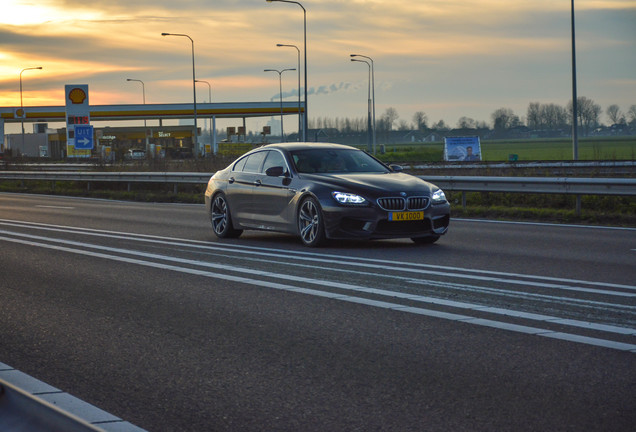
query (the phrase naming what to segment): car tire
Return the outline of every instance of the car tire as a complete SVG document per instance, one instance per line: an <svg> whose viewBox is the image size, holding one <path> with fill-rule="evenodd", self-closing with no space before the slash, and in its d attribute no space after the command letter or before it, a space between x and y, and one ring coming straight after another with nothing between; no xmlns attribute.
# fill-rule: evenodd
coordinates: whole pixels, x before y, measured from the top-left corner
<svg viewBox="0 0 636 432"><path fill-rule="evenodd" d="M324 243L325 237L324 220L321 209L316 199L309 197L303 200L299 208L297 219L298 231L302 242L307 246L312 247L316 247Z"/></svg>
<svg viewBox="0 0 636 432"><path fill-rule="evenodd" d="M241 235L242 231L243 230L233 229L230 209L226 197L222 192L213 197L212 203L210 209L210 218L214 234L220 238L235 238Z"/></svg>
<svg viewBox="0 0 636 432"><path fill-rule="evenodd" d="M413 239L411 239L414 243L419 244L432 244L439 240L440 236L438 235L429 235L431 236L411 238Z"/></svg>

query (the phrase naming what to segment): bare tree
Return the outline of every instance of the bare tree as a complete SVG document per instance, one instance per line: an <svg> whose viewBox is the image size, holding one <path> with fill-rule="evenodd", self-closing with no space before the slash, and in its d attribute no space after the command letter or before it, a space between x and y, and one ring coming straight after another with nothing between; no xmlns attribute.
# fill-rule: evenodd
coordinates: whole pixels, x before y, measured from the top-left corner
<svg viewBox="0 0 636 432"><path fill-rule="evenodd" d="M400 120L398 124L398 130L401 131L408 131L412 129L406 120Z"/></svg>
<svg viewBox="0 0 636 432"><path fill-rule="evenodd" d="M577 110L576 117L578 126L583 127L585 135L589 135L590 130L599 124L599 117L602 110L601 106L597 104L592 100L586 97L577 97ZM571 100L568 105L568 110L570 114L572 118L573 105Z"/></svg>
<svg viewBox="0 0 636 432"><path fill-rule="evenodd" d="M432 128L438 131L447 131L451 129L446 125L446 124L443 119L442 119L437 122L438 123L433 124Z"/></svg>
<svg viewBox="0 0 636 432"><path fill-rule="evenodd" d="M474 119L467 117L464 116L460 117L457 123L457 127L461 129L472 129L476 128L476 122Z"/></svg>
<svg viewBox="0 0 636 432"><path fill-rule="evenodd" d="M417 130L423 130L427 129L427 125L428 119L426 114L422 111L419 111L414 114L413 118L413 122L415 123Z"/></svg>
<svg viewBox="0 0 636 432"><path fill-rule="evenodd" d="M501 108L492 113L491 118L492 118L495 131L503 131L520 125L521 123L519 117L515 115L512 109L506 108Z"/></svg>
<svg viewBox="0 0 636 432"><path fill-rule="evenodd" d="M629 109L627 114L629 119L629 122L632 127L636 127L636 103L635 105L631 105Z"/></svg>
<svg viewBox="0 0 636 432"><path fill-rule="evenodd" d="M619 106L615 104L611 104L606 110L606 113L611 122L611 124L625 124L626 120L625 116L620 110Z"/></svg>
<svg viewBox="0 0 636 432"><path fill-rule="evenodd" d="M537 102L531 102L528 107L527 112L527 126L532 129L540 129L544 126L543 123L541 113L541 104Z"/></svg>
<svg viewBox="0 0 636 432"><path fill-rule="evenodd" d="M396 109L392 107L388 107L382 117L382 119L387 130L389 131L393 129L393 125L395 122L399 117L399 116Z"/></svg>

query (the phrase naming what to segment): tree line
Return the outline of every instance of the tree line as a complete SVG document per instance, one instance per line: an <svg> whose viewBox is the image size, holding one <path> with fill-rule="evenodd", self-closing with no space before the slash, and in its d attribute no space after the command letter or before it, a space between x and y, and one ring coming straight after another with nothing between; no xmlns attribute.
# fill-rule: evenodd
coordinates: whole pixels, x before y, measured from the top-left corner
<svg viewBox="0 0 636 432"><path fill-rule="evenodd" d="M491 113L491 123L480 121L464 116L459 119L455 127L459 129L488 129L498 133L502 133L518 127L525 127L534 131L562 131L571 130L573 114L573 104L570 100L566 106L561 106L553 103L545 104L534 102L529 103L525 118L521 118L509 108L500 108ZM442 132L454 129L442 120L429 125L429 119L425 112L419 111L414 114L411 123L400 119L396 108L389 107L376 121L376 132L380 133L397 130L401 131ZM603 126L600 119L603 110L601 106L588 97L577 97L577 123L580 131L587 136L596 128ZM367 118L339 118L318 117L309 120L309 129L334 129L342 133L361 133L367 131ZM630 106L627 112L623 112L618 105L612 104L606 108L605 113L610 122L609 126L623 126L636 129L636 104Z"/></svg>

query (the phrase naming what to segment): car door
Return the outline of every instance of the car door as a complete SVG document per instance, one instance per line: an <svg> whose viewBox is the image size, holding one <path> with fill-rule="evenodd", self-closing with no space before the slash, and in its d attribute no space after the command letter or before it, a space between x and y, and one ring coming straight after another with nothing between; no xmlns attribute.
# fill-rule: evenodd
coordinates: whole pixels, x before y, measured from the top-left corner
<svg viewBox="0 0 636 432"><path fill-rule="evenodd" d="M234 222L245 227L252 227L258 216L255 212L252 200L253 193L261 167L266 155L266 151L261 151L249 155L237 161L228 180L228 184L226 192L232 215Z"/></svg>
<svg viewBox="0 0 636 432"><path fill-rule="evenodd" d="M291 173L282 152L275 150L268 150L261 171L254 182L256 186L253 190L253 197L252 201L254 210L262 221L264 226L261 228L287 231L291 231L291 227L287 226L289 219L290 221L289 212L294 211L289 204L295 194L290 188L291 178Z"/></svg>

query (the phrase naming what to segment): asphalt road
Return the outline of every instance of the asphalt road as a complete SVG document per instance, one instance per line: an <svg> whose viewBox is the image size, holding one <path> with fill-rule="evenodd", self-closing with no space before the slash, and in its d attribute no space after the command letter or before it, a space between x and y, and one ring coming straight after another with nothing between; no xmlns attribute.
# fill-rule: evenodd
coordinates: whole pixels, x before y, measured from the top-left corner
<svg viewBox="0 0 636 432"><path fill-rule="evenodd" d="M218 241L213 237L203 205L146 204L0 193L0 360L149 431L504 431L632 431L636 422L636 230L452 220L449 234L432 246L417 246L408 241L341 242L310 250L292 236L251 232L236 240Z"/></svg>

